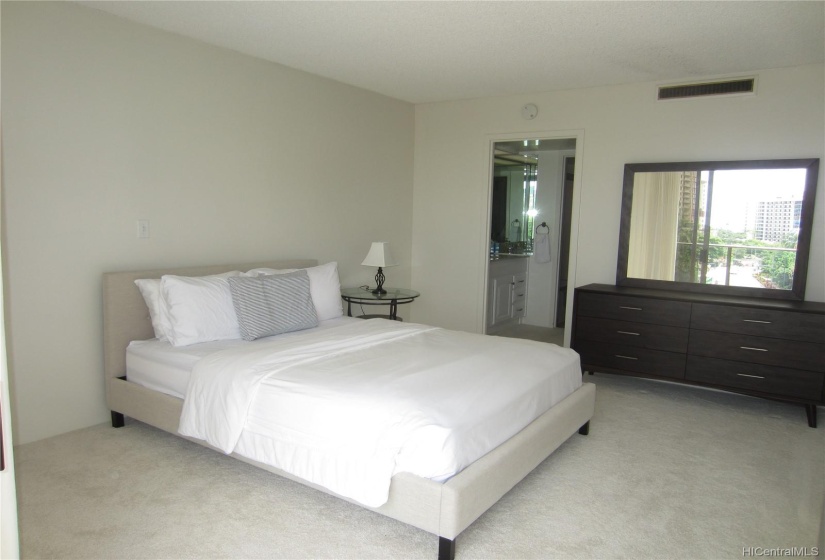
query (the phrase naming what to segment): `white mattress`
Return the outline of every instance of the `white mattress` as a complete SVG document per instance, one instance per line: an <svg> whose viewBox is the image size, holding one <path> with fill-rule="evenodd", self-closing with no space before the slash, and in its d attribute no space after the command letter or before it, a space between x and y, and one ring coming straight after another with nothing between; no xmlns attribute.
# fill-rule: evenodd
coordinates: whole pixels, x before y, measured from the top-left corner
<svg viewBox="0 0 825 560"><path fill-rule="evenodd" d="M269 337L250 342L239 339L215 341L174 348L169 342L162 342L156 339L131 342L127 349L126 358L126 377L130 381L148 388L183 399L185 396L191 372L197 362L203 358L216 352L237 346L262 344L277 337ZM320 322L318 328L307 331L299 331L278 335L277 338L297 338L308 333L323 329L335 328L360 319L344 316Z"/></svg>

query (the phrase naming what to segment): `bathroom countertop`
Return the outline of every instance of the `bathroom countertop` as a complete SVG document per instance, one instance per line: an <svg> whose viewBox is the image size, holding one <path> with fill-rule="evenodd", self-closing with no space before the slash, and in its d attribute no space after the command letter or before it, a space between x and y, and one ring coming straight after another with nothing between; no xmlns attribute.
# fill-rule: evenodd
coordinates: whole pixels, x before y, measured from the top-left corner
<svg viewBox="0 0 825 560"><path fill-rule="evenodd" d="M532 256L532 253L522 253L518 254L510 253L501 253L498 255L499 259L506 258L527 258ZM492 261L497 259L491 258L491 262Z"/></svg>

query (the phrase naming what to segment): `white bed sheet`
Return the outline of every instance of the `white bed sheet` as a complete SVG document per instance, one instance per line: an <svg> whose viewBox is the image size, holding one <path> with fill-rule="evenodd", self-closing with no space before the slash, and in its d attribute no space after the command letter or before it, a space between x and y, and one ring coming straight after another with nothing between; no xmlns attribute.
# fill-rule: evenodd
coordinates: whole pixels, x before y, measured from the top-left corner
<svg viewBox="0 0 825 560"><path fill-rule="evenodd" d="M129 381L160 392L184 399L192 370L197 362L207 356L226 349L239 346L261 344L277 337L268 337L251 342L240 339L215 341L179 347L172 346L169 342L153 339L130 342L126 354L126 376ZM277 335L278 338L296 338L317 330L334 328L363 319L344 316L319 322L318 328L305 331L298 331Z"/></svg>

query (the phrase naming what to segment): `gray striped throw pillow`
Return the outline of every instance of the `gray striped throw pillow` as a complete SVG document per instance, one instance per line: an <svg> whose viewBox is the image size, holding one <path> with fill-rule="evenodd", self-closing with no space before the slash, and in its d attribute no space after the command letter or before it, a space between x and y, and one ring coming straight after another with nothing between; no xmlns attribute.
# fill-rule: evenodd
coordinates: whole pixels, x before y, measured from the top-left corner
<svg viewBox="0 0 825 560"><path fill-rule="evenodd" d="M233 303L238 319L242 338L249 341L268 336L315 327L318 323L315 307L311 298L309 277L305 270L299 270L291 273L252 277L234 277L228 279Z"/></svg>

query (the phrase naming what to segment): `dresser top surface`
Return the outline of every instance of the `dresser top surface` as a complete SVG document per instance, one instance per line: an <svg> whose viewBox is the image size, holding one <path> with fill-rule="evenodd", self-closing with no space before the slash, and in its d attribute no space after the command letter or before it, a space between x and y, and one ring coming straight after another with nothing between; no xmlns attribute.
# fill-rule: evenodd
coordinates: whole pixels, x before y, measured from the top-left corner
<svg viewBox="0 0 825 560"><path fill-rule="evenodd" d="M619 286L607 284L590 284L576 288L577 291L606 294L649 298L674 301L755 307L767 309L825 314L825 303L819 302L721 295L688 292Z"/></svg>

